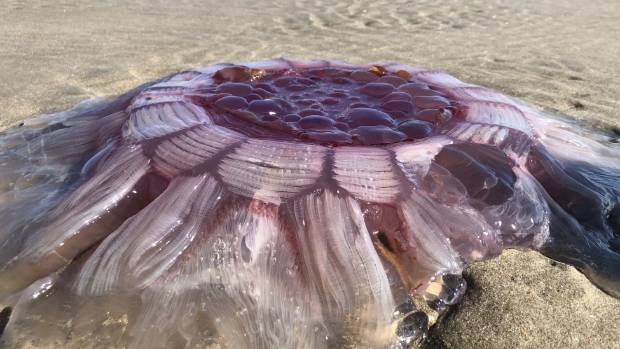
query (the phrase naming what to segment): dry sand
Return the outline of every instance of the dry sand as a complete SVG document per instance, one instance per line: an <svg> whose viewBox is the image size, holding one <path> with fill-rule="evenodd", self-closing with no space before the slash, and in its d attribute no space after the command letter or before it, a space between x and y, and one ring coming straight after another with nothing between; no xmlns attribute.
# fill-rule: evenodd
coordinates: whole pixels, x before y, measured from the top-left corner
<svg viewBox="0 0 620 349"><path fill-rule="evenodd" d="M282 56L347 60L354 63L374 61L397 61L411 65L442 69L464 80L494 88L550 111L566 114L604 128L620 126L620 42L620 2L612 0L503 1L392 1L388 0L335 2L321 0L309 1L196 1L136 1L131 6L115 0L32 0L3 0L0 6L0 126L11 125L33 115L63 110L87 98L120 93L144 82L175 71L224 61L241 62ZM454 348L620 348L620 301L604 295L573 269L561 265L553 267L549 261L535 253L505 253L501 260L475 265L467 274L473 286L464 301L433 335L434 346Z"/></svg>

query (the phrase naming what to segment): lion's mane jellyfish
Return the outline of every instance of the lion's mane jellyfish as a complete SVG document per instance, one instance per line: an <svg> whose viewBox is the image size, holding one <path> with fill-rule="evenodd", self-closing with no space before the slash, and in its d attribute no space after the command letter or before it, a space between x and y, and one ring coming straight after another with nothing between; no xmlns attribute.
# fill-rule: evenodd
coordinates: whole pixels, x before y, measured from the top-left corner
<svg viewBox="0 0 620 349"><path fill-rule="evenodd" d="M459 81L445 73L395 64L357 66L327 61L292 61L283 59L249 64L225 64L179 73L139 88L112 101L83 104L70 111L35 119L0 135L0 316L4 344L10 347L122 348L268 348L405 347L419 338L466 291L461 272L469 263L498 256L504 248L535 249L554 259L574 265L610 295L620 296L620 146L609 136L540 112L498 92Z"/></svg>

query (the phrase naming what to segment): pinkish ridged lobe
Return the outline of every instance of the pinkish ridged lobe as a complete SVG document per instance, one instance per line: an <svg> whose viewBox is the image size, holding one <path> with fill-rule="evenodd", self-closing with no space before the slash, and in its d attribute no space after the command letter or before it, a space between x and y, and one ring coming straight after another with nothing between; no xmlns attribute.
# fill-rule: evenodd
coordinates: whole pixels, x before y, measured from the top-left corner
<svg viewBox="0 0 620 349"><path fill-rule="evenodd" d="M336 149L334 154L333 177L341 187L360 200L387 203L393 202L399 193L401 184L398 179L395 173L391 154L388 150L384 149L365 147L341 147Z"/></svg>
<svg viewBox="0 0 620 349"><path fill-rule="evenodd" d="M228 185L229 189L236 193L263 201L278 204L283 200L294 196L315 183L321 174L327 149L316 145L289 142L262 140L250 140L242 144L222 160L218 172L224 183Z"/></svg>
<svg viewBox="0 0 620 349"><path fill-rule="evenodd" d="M209 127L202 125L187 129L178 134L164 140L155 146L153 158L154 162L153 166L163 175L167 177L172 178L184 172L189 171L196 167L201 165L223 151L244 140L245 136L236 132L217 125L213 125Z"/></svg>
<svg viewBox="0 0 620 349"><path fill-rule="evenodd" d="M143 106L135 110L131 113L123 131L123 136L128 139L136 141L160 137L198 125L211 123L204 110L192 104L181 101L158 101L155 103Z"/></svg>
<svg viewBox="0 0 620 349"><path fill-rule="evenodd" d="M497 103L482 101L474 101L470 102L466 102L466 115L465 119L470 122L484 124L495 125L518 130L526 134L531 136L534 132L531 125L528 121L523 112L516 107L510 104Z"/></svg>

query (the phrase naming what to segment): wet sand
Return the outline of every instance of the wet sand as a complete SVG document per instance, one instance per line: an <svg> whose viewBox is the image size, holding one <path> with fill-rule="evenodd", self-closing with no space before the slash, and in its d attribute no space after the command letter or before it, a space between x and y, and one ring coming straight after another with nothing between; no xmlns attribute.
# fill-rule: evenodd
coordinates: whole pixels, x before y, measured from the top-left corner
<svg viewBox="0 0 620 349"><path fill-rule="evenodd" d="M361 1L339 2L321 0L309 1L205 1L185 0L173 2L140 0L129 6L120 1L31 1L5 0L0 7L0 127L9 126L34 115L64 110L87 98L118 94L142 83L179 70L226 61L241 62L284 56L307 59L318 58L345 60L354 63L396 61L412 65L445 70L463 80L494 88L549 111L567 115L602 128L620 127L620 43L620 1L526 1L512 2L486 1ZM466 348L620 348L620 301L603 294L572 268L552 263L538 254L510 252L500 259L469 268L467 275L472 286L464 301L433 334L433 347Z"/></svg>

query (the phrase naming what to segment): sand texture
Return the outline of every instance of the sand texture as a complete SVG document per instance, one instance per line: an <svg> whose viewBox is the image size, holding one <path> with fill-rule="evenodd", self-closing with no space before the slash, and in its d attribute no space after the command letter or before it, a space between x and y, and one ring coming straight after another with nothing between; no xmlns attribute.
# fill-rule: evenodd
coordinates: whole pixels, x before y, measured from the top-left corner
<svg viewBox="0 0 620 349"><path fill-rule="evenodd" d="M130 6L118 0L88 1L3 0L0 6L0 127L6 127L38 114L65 110L85 99L121 93L142 83L179 70L221 62L244 62L284 56L306 59L318 58L343 60L355 63L396 61L411 65L444 70L460 79L496 89L549 111L570 116L604 129L620 128L620 2L611 0L505 1L326 1L263 1L229 0L134 1ZM433 333L430 348L620 348L620 301L603 294L572 268L550 261L536 253L508 252L499 260L473 266L466 272L471 288L464 300Z"/></svg>
<svg viewBox="0 0 620 349"><path fill-rule="evenodd" d="M471 348L483 349L506 348L620 348L620 302L592 286L586 278L574 268L548 259L535 252L513 251L504 252L499 259L471 266L464 274L469 283L468 292L463 301L432 331L430 340L424 349Z"/></svg>

